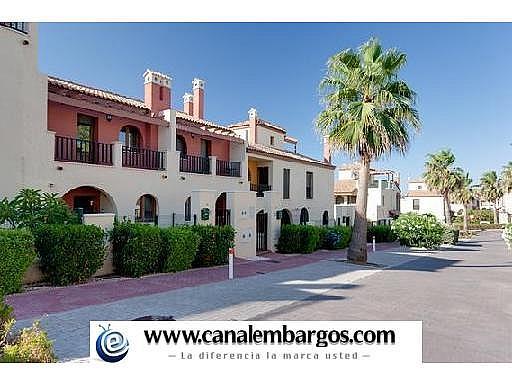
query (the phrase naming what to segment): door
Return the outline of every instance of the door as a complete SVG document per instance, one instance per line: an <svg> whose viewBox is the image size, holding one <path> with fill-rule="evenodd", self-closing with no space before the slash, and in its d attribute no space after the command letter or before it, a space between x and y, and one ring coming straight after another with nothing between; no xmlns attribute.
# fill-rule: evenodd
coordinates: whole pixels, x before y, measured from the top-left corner
<svg viewBox="0 0 512 384"><path fill-rule="evenodd" d="M96 213L95 204L96 197L94 196L75 196L73 200L73 209L84 214L89 214Z"/></svg>
<svg viewBox="0 0 512 384"><path fill-rule="evenodd" d="M258 167L257 170L257 184L260 185L265 185L265 186L269 184L269 176L268 167Z"/></svg>
<svg viewBox="0 0 512 384"><path fill-rule="evenodd" d="M256 242L257 240L256 248L257 252L267 251L267 224L268 214L261 211L256 215Z"/></svg>

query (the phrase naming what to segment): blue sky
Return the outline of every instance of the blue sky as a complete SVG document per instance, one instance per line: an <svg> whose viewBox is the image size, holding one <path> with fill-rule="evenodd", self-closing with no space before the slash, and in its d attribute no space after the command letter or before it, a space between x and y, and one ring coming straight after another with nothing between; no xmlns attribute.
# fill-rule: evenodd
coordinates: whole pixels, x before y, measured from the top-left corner
<svg viewBox="0 0 512 384"><path fill-rule="evenodd" d="M343 49L358 46L372 36L377 36L385 47L396 47L408 54L408 63L401 75L418 94L418 108L422 121L422 132L413 138L409 152L403 157L395 153L377 165L400 170L403 181L421 174L426 154L442 148L451 148L455 153L458 165L469 171L475 182L485 170L501 170L501 166L512 159L512 131L509 121L509 113L512 109L512 77L510 73L512 58L512 24L331 23L327 24L304 23L198 24L87 23L81 24L53 23L40 25L40 68L42 72L139 98L143 96L142 74L147 67L170 74L173 79L173 107L182 109L182 94L191 89L191 81L195 76L206 80L206 119L226 124L247 118L247 109L257 107L260 117L286 127L289 135L300 139L299 151L317 158L321 156L321 142L314 130L314 120L320 109L318 89L329 56ZM336 154L335 159L338 164L349 161L343 154Z"/></svg>

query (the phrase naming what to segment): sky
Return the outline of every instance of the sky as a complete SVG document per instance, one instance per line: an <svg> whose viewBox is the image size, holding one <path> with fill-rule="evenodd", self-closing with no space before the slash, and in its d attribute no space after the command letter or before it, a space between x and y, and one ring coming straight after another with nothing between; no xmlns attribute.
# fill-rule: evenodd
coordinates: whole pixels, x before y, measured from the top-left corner
<svg viewBox="0 0 512 384"><path fill-rule="evenodd" d="M422 124L422 131L413 137L407 155L393 154L378 161L375 165L400 171L403 189L406 179L422 176L426 154L447 148L453 149L457 165L468 171L476 184L483 171L492 170L500 171L502 166L512 159L512 130L509 119L512 108L512 48L512 24L429 23L191 23L43 23L39 25L39 65L41 72L143 99L143 73L147 67L172 76L172 107L183 110L182 95L191 91L193 78L198 77L206 81L205 91L206 97L205 118L218 123L227 124L247 119L248 108L255 107L260 117L286 128L289 135L299 139L298 151L318 159L322 154L321 140L314 128L314 121L321 108L318 85L324 74L328 57L346 48L356 48L371 37L377 37L385 48L395 47L407 54L407 64L400 75L418 94L417 106ZM352 161L344 153L335 153L336 165Z"/></svg>

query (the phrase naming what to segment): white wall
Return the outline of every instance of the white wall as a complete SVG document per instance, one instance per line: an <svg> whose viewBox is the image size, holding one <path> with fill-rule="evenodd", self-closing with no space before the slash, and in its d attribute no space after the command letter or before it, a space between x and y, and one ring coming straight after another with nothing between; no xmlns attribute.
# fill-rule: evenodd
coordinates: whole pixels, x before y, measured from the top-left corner
<svg viewBox="0 0 512 384"><path fill-rule="evenodd" d="M258 125L257 128L257 133L256 135L257 139L257 143L262 145L271 146L270 141L271 143L271 136L275 137L274 138L274 147L282 149L284 148L284 134Z"/></svg>
<svg viewBox="0 0 512 384"><path fill-rule="evenodd" d="M430 213L436 216L439 222L445 222L444 211L444 207L443 198L440 196L428 196L426 197L406 197L401 200L401 206L400 213L414 212L420 214ZM419 210L413 210L413 199L419 199L420 203Z"/></svg>

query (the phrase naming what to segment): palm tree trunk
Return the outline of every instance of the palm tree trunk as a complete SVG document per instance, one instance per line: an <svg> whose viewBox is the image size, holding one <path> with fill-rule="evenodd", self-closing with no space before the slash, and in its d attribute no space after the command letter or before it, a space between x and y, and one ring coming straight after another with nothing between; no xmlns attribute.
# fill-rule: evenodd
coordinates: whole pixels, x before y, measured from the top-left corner
<svg viewBox="0 0 512 384"><path fill-rule="evenodd" d="M445 218L445 222L449 227L452 224L451 219L450 207L449 196L447 192L444 196L444 208Z"/></svg>
<svg viewBox="0 0 512 384"><path fill-rule="evenodd" d="M494 206L493 212L494 218L493 216L494 221L494 224L499 224L498 221L498 216L497 201L495 201Z"/></svg>
<svg viewBox="0 0 512 384"><path fill-rule="evenodd" d="M367 262L367 218L366 214L367 208L368 188L369 178L370 161L362 158L359 174L357 197L355 212L354 226L351 240L347 255L348 260L357 263L363 264Z"/></svg>
<svg viewBox="0 0 512 384"><path fill-rule="evenodd" d="M468 229L468 214L467 207L465 203L463 203L463 227L464 231L467 231Z"/></svg>

